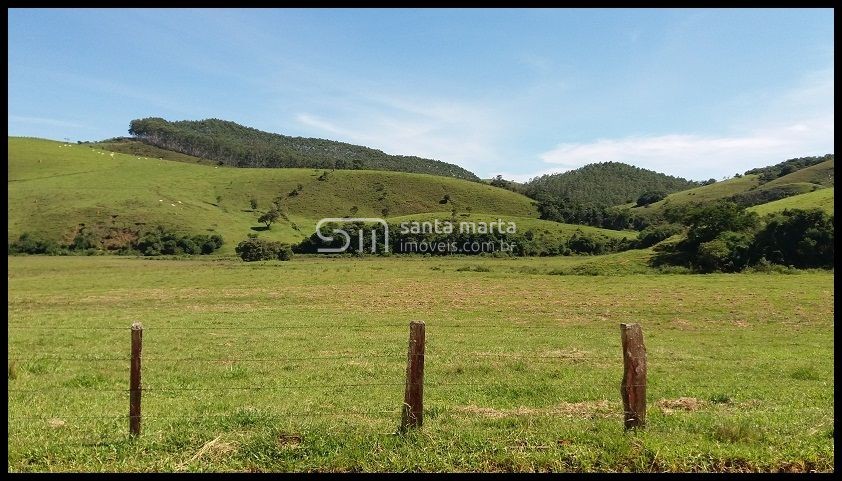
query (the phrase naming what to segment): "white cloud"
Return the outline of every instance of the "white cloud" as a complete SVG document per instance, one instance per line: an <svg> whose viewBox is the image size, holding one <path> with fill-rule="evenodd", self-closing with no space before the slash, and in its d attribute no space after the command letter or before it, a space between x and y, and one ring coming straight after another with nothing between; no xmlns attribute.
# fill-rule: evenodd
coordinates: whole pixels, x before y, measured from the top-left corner
<svg viewBox="0 0 842 481"><path fill-rule="evenodd" d="M544 174L568 171L590 163L613 161L623 162L664 173L700 180L712 177L719 178L750 169L780 162L789 158L830 153L834 152L833 71L822 71L808 74L801 85L768 102L762 115L734 126L739 132L720 135L703 135L688 133L598 139L590 142L562 143L538 157L549 166L532 174L510 174L509 178L521 181Z"/></svg>

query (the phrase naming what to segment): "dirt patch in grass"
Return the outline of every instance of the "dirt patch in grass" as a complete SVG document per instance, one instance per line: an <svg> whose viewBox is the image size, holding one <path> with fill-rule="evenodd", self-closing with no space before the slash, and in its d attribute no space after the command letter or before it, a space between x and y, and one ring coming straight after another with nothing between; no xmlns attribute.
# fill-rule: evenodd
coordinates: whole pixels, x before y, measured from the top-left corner
<svg viewBox="0 0 842 481"><path fill-rule="evenodd" d="M664 414L670 414L677 411L685 411L689 412L696 411L703 408L707 404L705 401L690 397L682 397L675 399L661 399L656 402L656 404Z"/></svg>
<svg viewBox="0 0 842 481"><path fill-rule="evenodd" d="M298 448L301 444L303 438L299 435L295 434L291 434L281 433L278 437L277 441L279 447L289 449L293 449Z"/></svg>
<svg viewBox="0 0 842 481"><path fill-rule="evenodd" d="M48 425L53 428L58 428L63 427L66 423L63 419L53 418L48 421Z"/></svg>

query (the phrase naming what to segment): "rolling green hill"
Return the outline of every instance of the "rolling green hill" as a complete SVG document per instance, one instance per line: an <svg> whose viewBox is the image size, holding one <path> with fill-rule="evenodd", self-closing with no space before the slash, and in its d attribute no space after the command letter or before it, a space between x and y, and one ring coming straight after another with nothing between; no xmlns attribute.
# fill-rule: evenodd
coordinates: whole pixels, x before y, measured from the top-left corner
<svg viewBox="0 0 842 481"><path fill-rule="evenodd" d="M198 121L178 121L172 122L159 118L134 119L130 125L129 133L144 142L162 148L238 167L270 167L340 169L364 169L422 173L479 181L476 175L459 166L435 160L411 156L390 155L376 149L335 141L313 138L293 137L262 131L219 119L209 119Z"/></svg>
<svg viewBox="0 0 842 481"><path fill-rule="evenodd" d="M701 203L722 199L729 199L746 206L765 204L772 201L798 195L833 186L834 180L834 161L832 157L828 160L792 172L765 183L761 183L761 174L749 174L708 185L673 193L660 201L644 207L635 207L631 211L643 215L653 215L662 213L665 208L671 205L679 205L692 202Z"/></svg>
<svg viewBox="0 0 842 481"><path fill-rule="evenodd" d="M695 202L702 203L722 199L745 192L760 185L758 175L751 174L689 189L669 194L666 198L662 200L643 207L633 207L632 211L637 213L644 214L662 211L667 206Z"/></svg>
<svg viewBox="0 0 842 481"><path fill-rule="evenodd" d="M756 212L761 215L781 211L785 209L804 209L819 208L831 214L834 214L834 187L820 189L815 191L793 196L767 203L751 207L748 210Z"/></svg>
<svg viewBox="0 0 842 481"><path fill-rule="evenodd" d="M828 187L834 185L834 160L832 156L829 160L795 171L777 178L763 185L765 187L769 187L790 184L811 184Z"/></svg>
<svg viewBox="0 0 842 481"><path fill-rule="evenodd" d="M8 149L8 240L16 239L23 232L41 233L52 239L67 242L73 238L80 223L107 229L136 229L140 226L164 225L195 233L220 233L226 241L223 252L232 252L235 244L251 232L259 232L260 236L287 242L295 242L311 234L318 218L354 215L361 217L387 217L455 209L481 214L533 217L537 215L532 200L522 195L481 183L433 175L365 170L340 170L329 172L323 181L325 170L255 168L247 169L191 164L105 151L98 148L39 139L10 137ZM278 195L287 218L266 231L259 231L258 213L251 210L250 199L256 199L258 211L264 211ZM445 195L449 196L450 202L443 205Z"/></svg>
<svg viewBox="0 0 842 481"><path fill-rule="evenodd" d="M539 199L544 195L596 207L607 207L634 201L643 193L651 191L674 192L693 187L698 183L618 162L606 162L586 165L578 169L558 174L545 175L531 180L523 185L524 193L532 198Z"/></svg>

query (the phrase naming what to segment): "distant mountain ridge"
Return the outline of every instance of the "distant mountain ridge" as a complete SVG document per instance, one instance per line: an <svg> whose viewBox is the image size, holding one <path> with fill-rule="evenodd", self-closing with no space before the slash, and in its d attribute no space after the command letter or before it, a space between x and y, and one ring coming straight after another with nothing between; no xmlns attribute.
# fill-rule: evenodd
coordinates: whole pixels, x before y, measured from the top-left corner
<svg viewBox="0 0 842 481"><path fill-rule="evenodd" d="M324 139L296 137L262 131L220 119L208 119L197 121L170 121L156 117L131 120L129 133L137 139L160 148L215 161L235 167L261 167L375 170L422 173L475 181L481 181L475 174L459 166L441 161L413 156L391 155L372 148Z"/></svg>

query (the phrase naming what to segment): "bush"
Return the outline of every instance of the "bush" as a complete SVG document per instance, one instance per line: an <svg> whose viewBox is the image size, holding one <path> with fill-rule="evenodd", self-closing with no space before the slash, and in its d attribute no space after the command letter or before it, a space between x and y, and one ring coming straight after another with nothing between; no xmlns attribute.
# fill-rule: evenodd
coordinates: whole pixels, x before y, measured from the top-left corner
<svg viewBox="0 0 842 481"><path fill-rule="evenodd" d="M661 224L647 227L641 231L635 244L635 248L648 248L682 231L681 226L674 224Z"/></svg>
<svg viewBox="0 0 842 481"><path fill-rule="evenodd" d="M8 246L8 254L12 255L19 254L25 254L58 255L61 253L61 247L54 241L35 234L26 233L22 233L16 241L11 242Z"/></svg>
<svg viewBox="0 0 842 481"><path fill-rule="evenodd" d="M636 207L645 206L657 202L667 197L667 193L662 191L648 191L639 196L636 202Z"/></svg>
<svg viewBox="0 0 842 481"><path fill-rule="evenodd" d="M567 247L573 252L583 254L602 254L606 249L606 244L604 239L599 238L579 232L576 232L568 241Z"/></svg>
<svg viewBox="0 0 842 481"><path fill-rule="evenodd" d="M205 255L210 254L223 245L222 237L217 234L211 235L180 235L161 226L142 235L131 247L142 255L146 256L175 255L186 254L190 255L199 254Z"/></svg>
<svg viewBox="0 0 842 481"><path fill-rule="evenodd" d="M94 235L90 232L82 228L75 236L73 241L69 247L69 249L77 251L83 251L97 247L96 246L96 240Z"/></svg>
<svg viewBox="0 0 842 481"><path fill-rule="evenodd" d="M726 272L739 272L749 264L752 244L752 236L746 233L724 232L715 239L701 244L698 249L695 262L698 269L703 272L721 271Z"/></svg>
<svg viewBox="0 0 842 481"><path fill-rule="evenodd" d="M278 259L278 260L287 261L292 259L293 255L292 249L290 245L258 238L247 238L239 243L235 248L235 251L242 260L247 262Z"/></svg>
<svg viewBox="0 0 842 481"><path fill-rule="evenodd" d="M292 247L287 244L280 244L280 245L277 251L277 259L283 261L288 261L292 259L293 255Z"/></svg>

